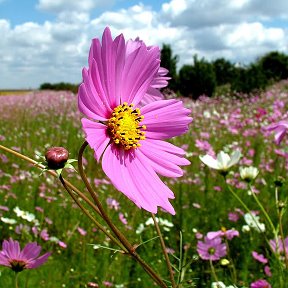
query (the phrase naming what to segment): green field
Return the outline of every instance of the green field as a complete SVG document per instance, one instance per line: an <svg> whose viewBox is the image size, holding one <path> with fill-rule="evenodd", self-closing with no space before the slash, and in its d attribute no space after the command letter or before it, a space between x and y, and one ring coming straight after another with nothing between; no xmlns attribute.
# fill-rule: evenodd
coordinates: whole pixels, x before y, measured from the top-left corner
<svg viewBox="0 0 288 288"><path fill-rule="evenodd" d="M282 82L272 87L264 93L247 97L243 95L237 98L225 95L215 98L203 98L195 102L186 98L182 99L191 112L193 119L189 132L183 136L172 139L173 143L185 149L191 165L187 166L183 177L175 179L162 178L176 195L171 202L176 211L175 217L160 210L156 216L165 220L160 225L174 269L176 281L181 278L182 287L210 287L215 280L212 275L210 263L199 256L196 249L199 235L225 228L238 230L240 235L229 241L229 252L224 258L230 262L225 266L221 260L212 262L217 278L228 286L234 284L238 287L249 287L254 280L265 279L274 287L285 287L288 278L287 267L283 256L273 254L268 243L274 236L265 216L249 192L249 187L239 177L239 166L256 166L260 172L253 186L261 203L277 228L280 221L275 202L275 188L283 205L283 214L286 210L287 190L286 178L288 165L286 148L288 136L284 139L279 147L275 145L273 135L268 135L264 127L287 117L288 99L288 82ZM43 252L52 251L47 263L37 269L23 271L19 277L19 287L43 287L47 288L74 287L89 287L89 282L97 283L101 287L116 287L143 288L154 287L153 282L140 266L128 256L110 249L118 249L102 232L98 230L74 203L57 178L41 171L27 162L0 149L0 240L12 238L19 241L22 247L28 242L37 241L42 247ZM38 161L38 154L44 154L46 149L52 146L62 146L68 149L71 158L77 158L78 151L85 139L81 127L81 116L77 109L76 95L67 92L32 91L21 96L12 94L1 96L0 115L0 144ZM148 212L139 209L112 186L93 156L93 151L88 147L85 152L85 170L103 205L117 226L134 245L142 244L136 249L141 257L169 283L169 276L159 241L154 226L145 224L151 216ZM227 177L228 186L217 171L205 167L199 159L199 155L218 153L222 150L230 153L238 148L243 155L239 164L232 167ZM243 232L242 228L246 223L243 216L246 212L228 188L235 192L250 209L259 213L260 222L265 224L265 233L254 230ZM78 173L71 170L63 172L63 177L89 196ZM5 267L0 267L0 287L13 287L14 272ZM34 223L17 216L14 210L17 206L22 210L34 214L39 222L35 233ZM252 258L252 250L268 258L268 263L264 264ZM282 219L283 235L288 236L287 217L285 213ZM228 215L232 212L240 217L236 222L229 220ZM264 266L270 266L272 276L265 275ZM281 175L282 182L280 186L274 185ZM15 224L7 224L7 219L15 219ZM111 206L111 198L120 204ZM177 274L180 267L183 279Z"/></svg>

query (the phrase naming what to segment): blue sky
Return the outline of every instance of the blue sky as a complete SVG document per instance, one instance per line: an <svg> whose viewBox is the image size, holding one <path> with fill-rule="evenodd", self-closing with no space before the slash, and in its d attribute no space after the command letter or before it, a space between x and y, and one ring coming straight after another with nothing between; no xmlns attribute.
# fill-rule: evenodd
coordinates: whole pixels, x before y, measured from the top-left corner
<svg viewBox="0 0 288 288"><path fill-rule="evenodd" d="M0 46L0 89L17 88L37 88L43 82L58 82L62 81L80 83L82 67L87 65L87 57L92 37L100 37L105 27L109 26L114 37L123 32L126 39L140 37L149 45L155 45L170 44L174 53L179 56L178 68L185 64L192 64L194 54L209 60L213 60L223 57L234 63L248 64L264 54L273 50L288 53L288 0L274 0L272 5L270 0L165 0L57 0L0 0L0 33L1 37Z"/></svg>
<svg viewBox="0 0 288 288"><path fill-rule="evenodd" d="M0 0L1 5L0 14L0 19L9 19L9 20L13 26L21 24L30 21L40 23L44 23L44 21L51 21L55 20L57 16L54 13L42 11L39 9L37 9L38 0ZM136 0L117 0L112 3L107 7L112 11L116 11L120 9L126 9L140 2ZM158 11L161 9L161 5L168 1L160 0L147 0L142 2L146 5L153 7L154 10ZM108 8L102 5L90 12L92 17L97 17Z"/></svg>

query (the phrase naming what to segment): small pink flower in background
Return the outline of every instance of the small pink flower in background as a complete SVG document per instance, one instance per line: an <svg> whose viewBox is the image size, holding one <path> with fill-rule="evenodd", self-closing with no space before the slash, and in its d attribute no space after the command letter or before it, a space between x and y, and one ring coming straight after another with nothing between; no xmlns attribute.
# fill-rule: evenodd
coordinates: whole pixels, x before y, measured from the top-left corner
<svg viewBox="0 0 288 288"><path fill-rule="evenodd" d="M264 264L268 263L268 259L263 256L265 255L259 254L255 251L252 252L252 257L259 262Z"/></svg>
<svg viewBox="0 0 288 288"><path fill-rule="evenodd" d="M46 228L44 229L40 232L40 236L44 241L48 241L50 237Z"/></svg>
<svg viewBox="0 0 288 288"><path fill-rule="evenodd" d="M36 242L28 243L21 252L19 242L10 238L8 241L4 240L2 244L2 249L0 252L0 265L10 267L14 272L19 272L25 269L33 269L38 267L47 261L47 259L51 254L50 252L46 253L39 257L41 251L41 247Z"/></svg>
<svg viewBox="0 0 288 288"><path fill-rule="evenodd" d="M205 236L204 241L198 241L197 246L197 251L201 259L214 261L219 260L227 254L227 248L225 243L222 243L222 239L220 238L216 238L210 239L206 237Z"/></svg>
<svg viewBox="0 0 288 288"><path fill-rule="evenodd" d="M224 237L228 239L229 240L233 239L235 237L239 237L239 233L238 231L233 229L229 230L225 230L227 229L223 227L221 230L213 232L208 232L207 234L207 238L210 240L214 239L218 237Z"/></svg>
<svg viewBox="0 0 288 288"><path fill-rule="evenodd" d="M288 255L288 238L287 236L284 240L284 245L283 246L283 241L279 236L276 242L276 239L273 239L269 241L269 243L271 247L271 249L275 252L273 253L277 253L277 252L281 254L284 254L284 246L285 244L285 250Z"/></svg>
<svg viewBox="0 0 288 288"><path fill-rule="evenodd" d="M107 198L106 202L108 206L110 209L114 209L114 210L118 211L120 207L120 203L116 200L112 198Z"/></svg>
<svg viewBox="0 0 288 288"><path fill-rule="evenodd" d="M265 265L264 270L265 275L269 276L267 277L272 277L272 275L270 267L271 266Z"/></svg>
<svg viewBox="0 0 288 288"><path fill-rule="evenodd" d="M58 244L61 248L67 248L67 244L62 241L59 241Z"/></svg>
<svg viewBox="0 0 288 288"><path fill-rule="evenodd" d="M214 190L219 192L223 190L222 189L220 186L214 186L213 188Z"/></svg>
<svg viewBox="0 0 288 288"><path fill-rule="evenodd" d="M121 222L125 225L129 224L128 223L128 222L123 213L119 213L119 218Z"/></svg>
<svg viewBox="0 0 288 288"><path fill-rule="evenodd" d="M275 131L275 142L278 146L280 144L287 132L288 126L288 121L286 120L282 120L282 121L275 123L272 124L266 127L265 130L270 131L276 130Z"/></svg>
<svg viewBox="0 0 288 288"><path fill-rule="evenodd" d="M237 222L238 221L240 217L238 213L236 212L229 212L228 215L228 219L232 222Z"/></svg>
<svg viewBox="0 0 288 288"><path fill-rule="evenodd" d="M99 286L97 283L93 282L89 282L88 281L87 286L93 288L98 288Z"/></svg>
<svg viewBox="0 0 288 288"><path fill-rule="evenodd" d="M103 285L106 287L112 287L113 285L114 284L108 281L103 281Z"/></svg>
<svg viewBox="0 0 288 288"><path fill-rule="evenodd" d="M45 222L50 225L54 224L53 223L53 222L50 218L46 217L45 218Z"/></svg>
<svg viewBox="0 0 288 288"><path fill-rule="evenodd" d="M44 209L38 206L37 207L36 205L35 210L41 213L44 213Z"/></svg>
<svg viewBox="0 0 288 288"><path fill-rule="evenodd" d="M9 211L9 208L6 206L4 206L0 205L0 210L8 212L6 211Z"/></svg>
<svg viewBox="0 0 288 288"><path fill-rule="evenodd" d="M260 279L256 281L252 283L251 282L250 288L272 288L270 284L266 280L262 279Z"/></svg>
<svg viewBox="0 0 288 288"><path fill-rule="evenodd" d="M86 140L90 146L95 151L94 155L96 160L102 163L102 167L105 173L115 187L124 194L139 207L153 213L157 213L158 206L172 214L176 213L169 200L174 198L173 192L163 183L158 174L168 177L179 177L183 175L183 170L178 166L189 165L189 161L184 158L185 151L163 140L184 134L188 130L188 126L192 121L189 110L184 107L182 102L177 100L157 100L142 107L141 103L149 101L151 88L156 89L158 79L163 85L165 71L160 69L160 52L159 47L153 46L148 47L140 40L130 40L126 42L122 34L118 36L113 40L109 28L105 28L102 38L102 45L99 39L93 39L88 60L89 68L83 68L83 83L79 86L78 99L79 110L86 116L82 120L83 129L86 135Z"/></svg>
<svg viewBox="0 0 288 288"><path fill-rule="evenodd" d="M87 230L86 232L83 228L80 227L77 227L77 231L78 231L80 235L84 236L87 234Z"/></svg>

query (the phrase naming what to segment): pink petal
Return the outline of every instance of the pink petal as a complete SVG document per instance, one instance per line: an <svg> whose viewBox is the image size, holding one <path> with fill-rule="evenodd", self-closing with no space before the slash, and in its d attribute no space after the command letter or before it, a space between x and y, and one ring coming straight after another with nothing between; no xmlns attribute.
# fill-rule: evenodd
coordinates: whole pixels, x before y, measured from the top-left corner
<svg viewBox="0 0 288 288"><path fill-rule="evenodd" d="M82 121L82 123L83 129L86 135L86 140L91 148L94 149L95 153L95 157L98 162L101 157L101 156L108 144L110 140L110 138L108 134L107 133L107 127L106 125L83 118L81 121Z"/></svg>
<svg viewBox="0 0 288 288"><path fill-rule="evenodd" d="M164 145L160 142L166 143L166 142L158 140L147 139L146 141L141 141L141 146L138 151L144 154L146 158L150 160L150 164L154 171L164 176L169 177L179 177L183 175L183 170L177 165L189 165L190 163L188 160L182 157L183 154L178 155L179 148L171 144L168 151L166 150ZM173 148L177 148L174 150Z"/></svg>
<svg viewBox="0 0 288 288"><path fill-rule="evenodd" d="M29 269L33 269L38 267L47 261L47 258L52 254L49 252L47 253L46 253L41 256L33 261L27 265L28 270Z"/></svg>
<svg viewBox="0 0 288 288"><path fill-rule="evenodd" d="M147 50L147 48L142 41L141 44L137 49L133 51L128 55L126 57L124 69L122 73L125 77L122 82L121 93L121 102L132 103L136 105L141 101L152 82L159 68L160 63L159 56L159 47L154 47L153 49ZM128 41L127 46L132 42Z"/></svg>
<svg viewBox="0 0 288 288"><path fill-rule="evenodd" d="M20 258L24 260L27 260L37 258L35 257L39 256L41 250L41 246L37 245L36 241L31 243L28 243L21 252L21 256Z"/></svg>
<svg viewBox="0 0 288 288"><path fill-rule="evenodd" d="M7 267L11 267L11 265L8 260L8 259L5 255L0 252L0 265L7 266Z"/></svg>
<svg viewBox="0 0 288 288"><path fill-rule="evenodd" d="M96 120L100 120L104 121L109 117L111 113L111 109L109 108L108 103L102 100L95 88L93 82L91 78L91 72L86 70L84 67L83 72L83 80L84 82L80 85L78 93L78 106L80 111L88 117L92 118Z"/></svg>
<svg viewBox="0 0 288 288"><path fill-rule="evenodd" d="M102 165L104 172L108 176L115 187L124 194L138 206L152 213L157 213L157 206L159 206L171 214L175 214L175 210L168 200L168 198L174 198L173 192L164 184L150 166L145 156L135 150L132 152L125 152L114 147L116 145L109 145L107 148L103 156Z"/></svg>
<svg viewBox="0 0 288 288"><path fill-rule="evenodd" d="M161 100L145 105L147 106L142 107L141 112L145 119L140 123L147 126L146 135L147 138L158 139L165 139L184 134L188 129L188 124L192 122L192 118L188 116L191 113L189 109L184 108L182 101L174 100Z"/></svg>

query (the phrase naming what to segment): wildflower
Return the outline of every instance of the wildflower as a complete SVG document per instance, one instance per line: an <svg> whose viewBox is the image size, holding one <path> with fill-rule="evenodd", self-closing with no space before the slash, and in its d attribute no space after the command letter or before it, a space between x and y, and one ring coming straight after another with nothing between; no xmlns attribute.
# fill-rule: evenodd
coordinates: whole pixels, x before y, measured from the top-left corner
<svg viewBox="0 0 288 288"><path fill-rule="evenodd" d="M139 103L143 100L149 88L159 73L160 52L158 47L146 47L143 41L135 40L130 40L126 43L122 34L113 40L109 28L105 28L102 39L102 47L99 39L93 39L89 56L89 69L83 68L83 83L79 86L78 99L79 110L88 118L82 118L82 125L86 136L86 140L95 152L95 157L98 162L102 159L102 167L105 173L115 187L124 194L139 207L153 213L157 213L157 206L174 215L175 211L168 199L174 198L174 194L161 180L157 174L169 177L181 177L183 173L179 166L191 164L184 157L186 151L162 140L183 134L188 130L188 125L192 120L189 110L183 107L183 102L175 100L157 100L142 107Z"/></svg>
<svg viewBox="0 0 288 288"><path fill-rule="evenodd" d="M284 241L280 238L282 237L278 237L277 241L276 239L274 239L269 241L270 246L274 253L277 253L284 254L284 252L285 250L288 255L288 237L285 238Z"/></svg>
<svg viewBox="0 0 288 288"><path fill-rule="evenodd" d="M207 234L207 238L211 240L212 239L219 237L225 237L229 240L234 239L232 238L240 236L238 231L233 229L228 230L227 231L225 227L222 227L221 230L213 232L208 232Z"/></svg>
<svg viewBox="0 0 288 288"><path fill-rule="evenodd" d="M226 288L226 286L222 281L218 281L216 282L212 282L211 284L211 288Z"/></svg>
<svg viewBox="0 0 288 288"><path fill-rule="evenodd" d="M259 172L259 170L255 167L251 166L249 167L240 167L239 170L241 179L247 182L251 182L253 180L258 176Z"/></svg>
<svg viewBox="0 0 288 288"><path fill-rule="evenodd" d="M39 257L38 257L42 248L36 242L28 243L21 252L20 246L18 241L14 241L14 240L10 238L9 241L5 240L3 241L2 248L0 252L0 265L10 267L14 272L19 272L25 269L33 269L38 267L44 263L50 255L50 252L46 253Z"/></svg>
<svg viewBox="0 0 288 288"><path fill-rule="evenodd" d="M270 266L266 265L264 268L264 271L265 275L269 276L267 277L272 277L272 275L271 271Z"/></svg>
<svg viewBox="0 0 288 288"><path fill-rule="evenodd" d="M17 223L18 222L14 219L3 217L0 218L2 222L8 224L12 225Z"/></svg>
<svg viewBox="0 0 288 288"><path fill-rule="evenodd" d="M260 279L256 281L252 283L251 282L250 288L271 288L271 286L267 281L263 279Z"/></svg>
<svg viewBox="0 0 288 288"><path fill-rule="evenodd" d="M86 236L87 232L87 231L80 227L77 227L77 231L78 231L80 235L85 236Z"/></svg>
<svg viewBox="0 0 288 288"><path fill-rule="evenodd" d="M279 146L284 137L287 132L288 126L288 122L287 120L283 120L276 123L274 123L266 127L265 130L270 131L276 130L275 131L275 143Z"/></svg>
<svg viewBox="0 0 288 288"><path fill-rule="evenodd" d="M201 259L205 260L209 260L213 261L218 260L226 255L227 251L227 247L226 247L225 243L220 243L222 242L221 238L218 238L210 239L206 237L205 236L204 241L198 241L197 246L197 251Z"/></svg>
<svg viewBox="0 0 288 288"><path fill-rule="evenodd" d="M265 232L265 224L259 222L259 216L257 216L253 213L247 213L244 215L244 219L247 224L249 228L253 228L255 230L260 233L261 232Z"/></svg>
<svg viewBox="0 0 288 288"><path fill-rule="evenodd" d="M214 169L218 170L222 172L226 172L230 167L238 163L240 159L241 155L241 151L237 150L232 153L231 157L227 154L225 152L221 151L217 154L217 158L216 159L211 156L207 154L204 156L199 156L200 160L206 165L211 168Z"/></svg>
<svg viewBox="0 0 288 288"><path fill-rule="evenodd" d="M265 255L259 254L255 251L252 252L252 257L259 262L264 264L268 263L268 259L263 256Z"/></svg>

